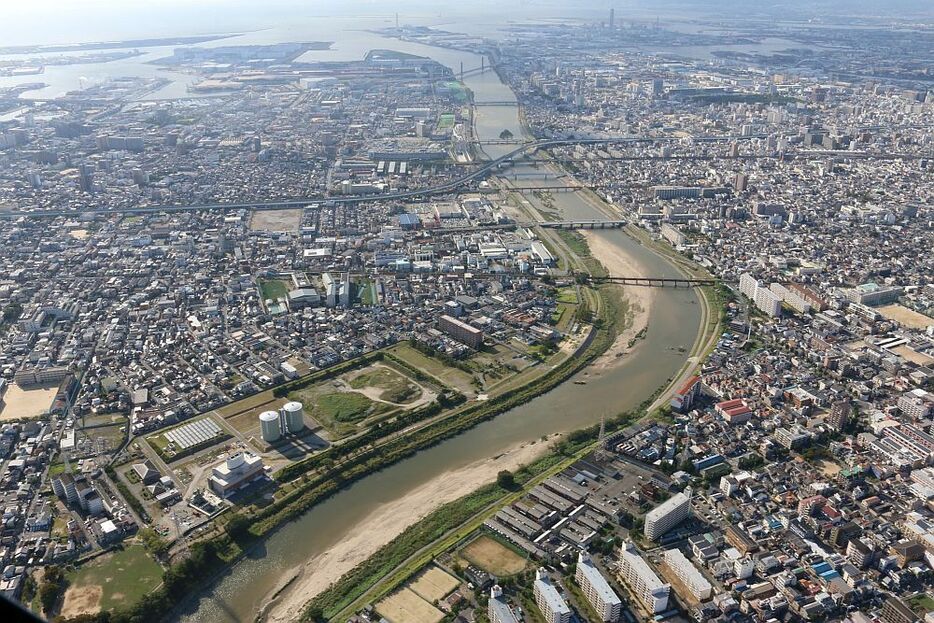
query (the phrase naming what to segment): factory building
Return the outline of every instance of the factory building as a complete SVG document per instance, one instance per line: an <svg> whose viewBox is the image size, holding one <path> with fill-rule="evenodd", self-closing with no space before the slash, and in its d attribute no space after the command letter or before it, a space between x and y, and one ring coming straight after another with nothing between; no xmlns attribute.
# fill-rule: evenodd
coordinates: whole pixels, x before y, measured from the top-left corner
<svg viewBox="0 0 934 623"><path fill-rule="evenodd" d="M213 469L209 482L211 489L222 498L227 498L251 483L265 476L265 469L261 459L253 454L239 452L232 455L221 464Z"/></svg>

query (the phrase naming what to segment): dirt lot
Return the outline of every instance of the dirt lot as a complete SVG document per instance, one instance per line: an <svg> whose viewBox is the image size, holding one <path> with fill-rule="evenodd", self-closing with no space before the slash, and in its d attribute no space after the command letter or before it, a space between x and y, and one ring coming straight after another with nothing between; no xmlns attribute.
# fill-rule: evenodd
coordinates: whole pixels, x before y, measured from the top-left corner
<svg viewBox="0 0 934 623"><path fill-rule="evenodd" d="M934 362L934 358L924 353L918 352L906 345L902 345L892 350L905 359L921 366L926 366Z"/></svg>
<svg viewBox="0 0 934 623"><path fill-rule="evenodd" d="M423 571L414 581L409 584L410 589L429 603L433 603L437 600L441 600L456 589L460 583L458 579L454 577L437 567L432 566Z"/></svg>
<svg viewBox="0 0 934 623"><path fill-rule="evenodd" d="M437 623L444 618L444 613L420 597L409 588L404 588L389 596L377 604L376 611L392 623Z"/></svg>
<svg viewBox="0 0 934 623"><path fill-rule="evenodd" d="M101 586L95 585L91 586L71 587L66 591L61 612L61 616L68 618L75 617L84 614L95 614L100 611L99 605L103 591Z"/></svg>
<svg viewBox="0 0 934 623"><path fill-rule="evenodd" d="M52 387L39 387L24 389L14 383L9 386L0 403L0 421L37 417L46 412L51 406L60 385L56 384Z"/></svg>
<svg viewBox="0 0 934 623"><path fill-rule="evenodd" d="M931 325L934 325L934 319L898 304L894 304L878 307L877 311L885 317L896 321L908 328L922 330Z"/></svg>
<svg viewBox="0 0 934 623"><path fill-rule="evenodd" d="M461 550L460 556L472 564L496 576L506 576L518 573L526 567L526 559L489 536L484 536L479 537L470 543Z"/></svg>
<svg viewBox="0 0 934 623"><path fill-rule="evenodd" d="M300 209L285 209L281 210L270 210L254 211L250 223L250 229L258 231L297 231L300 227L303 211Z"/></svg>

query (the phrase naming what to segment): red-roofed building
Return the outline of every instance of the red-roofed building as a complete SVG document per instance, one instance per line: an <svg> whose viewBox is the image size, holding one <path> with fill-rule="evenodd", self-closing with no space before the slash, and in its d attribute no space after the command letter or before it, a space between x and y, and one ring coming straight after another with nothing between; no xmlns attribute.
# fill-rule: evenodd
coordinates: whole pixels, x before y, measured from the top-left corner
<svg viewBox="0 0 934 623"><path fill-rule="evenodd" d="M701 381L700 377L695 375L686 381L672 397L670 403L672 409L676 411L683 412L689 411L700 392L701 386Z"/></svg>
<svg viewBox="0 0 934 623"><path fill-rule="evenodd" d="M746 403L744 399L733 399L718 403L715 407L718 414L731 425L741 424L751 419L753 412Z"/></svg>

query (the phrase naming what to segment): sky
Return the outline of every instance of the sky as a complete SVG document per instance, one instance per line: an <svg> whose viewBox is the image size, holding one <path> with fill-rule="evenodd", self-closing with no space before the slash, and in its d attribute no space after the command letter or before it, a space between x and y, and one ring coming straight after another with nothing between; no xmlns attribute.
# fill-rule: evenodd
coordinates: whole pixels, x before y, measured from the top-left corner
<svg viewBox="0 0 934 623"><path fill-rule="evenodd" d="M926 18L934 18L934 0L509 0L505 3L500 0L408 0L404 3L388 3L383 0L0 0L0 45L14 45L79 42L171 35L184 35L253 30L279 25L286 20L310 18L316 15L386 15L398 10L404 19L405 14L448 16L466 11L501 16L506 6L510 16L538 17L594 16L615 8L618 16L658 11L670 15L679 11L709 16L759 13L789 16L799 10L835 15L844 14L886 14L897 18L923 14Z"/></svg>

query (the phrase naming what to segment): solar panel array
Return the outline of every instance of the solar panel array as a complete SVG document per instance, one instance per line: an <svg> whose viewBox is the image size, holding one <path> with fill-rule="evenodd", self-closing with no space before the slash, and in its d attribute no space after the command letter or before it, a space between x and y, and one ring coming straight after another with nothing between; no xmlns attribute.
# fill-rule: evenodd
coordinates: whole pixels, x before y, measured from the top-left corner
<svg viewBox="0 0 934 623"><path fill-rule="evenodd" d="M210 418L206 418L180 426L165 433L165 437L176 445L179 449L183 450L205 442L211 439L221 433L220 427Z"/></svg>

